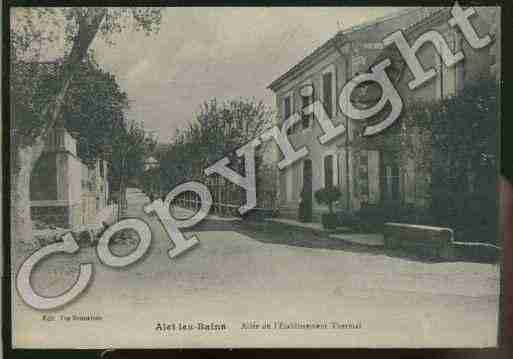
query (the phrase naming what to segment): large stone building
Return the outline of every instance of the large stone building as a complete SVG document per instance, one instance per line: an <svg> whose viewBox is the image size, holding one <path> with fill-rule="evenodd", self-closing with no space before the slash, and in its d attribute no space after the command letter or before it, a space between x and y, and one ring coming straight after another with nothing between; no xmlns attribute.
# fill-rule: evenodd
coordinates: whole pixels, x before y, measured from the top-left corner
<svg viewBox="0 0 513 359"><path fill-rule="evenodd" d="M453 54L461 51L464 55L464 59L453 66L447 67L433 46L427 45L420 48L416 54L422 66L426 70L432 68L436 70L436 76L421 86L413 90L408 89L408 84L413 80L413 76L402 61L398 61L401 68L396 87L403 101L405 109L401 115L400 120L409 115L408 110L409 104L416 103L437 103L454 97L467 87L489 76L491 67L495 60L490 51L491 46L480 49L473 49L459 30L449 25L449 21L451 17L451 7L442 8L423 20L405 29L405 37L411 46L422 34L434 29L443 36ZM432 189L438 185L431 183L434 179L432 164L446 157L441 148L429 148L429 166L423 166L416 156L407 152L413 148L400 148L398 152L391 155L397 168L397 195L396 199L399 205L407 205L413 208L426 208L431 205ZM491 33L497 7L475 7L476 13L470 19L480 39ZM415 153L426 151L425 142L421 141L418 129L413 122L407 130L408 135L418 146L413 146ZM460 178L459 186L472 193L472 177ZM390 45L380 56L398 56L391 53L397 51L396 47ZM404 120L401 125L406 126Z"/></svg>
<svg viewBox="0 0 513 359"><path fill-rule="evenodd" d="M108 203L109 185L107 179L108 163L100 158L91 163L87 164L77 156L77 142L64 128L55 129L48 135L43 153L37 162L32 173L30 187L31 211L33 219L41 221L47 224L65 228L70 228L93 223L99 211L106 207Z"/></svg>
<svg viewBox="0 0 513 359"><path fill-rule="evenodd" d="M311 204L314 221L319 221L321 213L327 211L327 207L317 203L313 197L316 190L332 185L339 187L343 195L339 204L351 211L357 211L364 205L400 204L417 202L421 205L426 196L421 195L429 181L429 174L419 172L413 159L404 166L400 165L401 152L379 144L369 145L362 148L362 121L356 121L344 115L338 105L339 95L347 82L360 73L369 71L370 66L385 55L394 55L382 43L383 38L397 30L403 30L410 43L424 32L433 29L442 33L452 51L463 50L466 60L450 68L445 67L434 47L429 45L422 47L417 54L424 68L434 67L437 72L436 78L414 91L406 87L412 76L404 67L398 71L393 65L387 72L405 103L418 100L435 101L456 94L466 83L490 68L490 52L472 49L464 40L460 33L449 26L450 8L429 8L405 9L393 15L341 31L270 84L269 88L275 93L280 125L293 114L315 101L320 100L334 125L342 123L346 126L346 133L325 144L321 144L318 139L323 133L313 114L307 115L301 114L301 120L289 129L289 140L296 149L305 146L310 150L308 156L280 172L279 180L280 216L298 219L299 204L305 196L312 196L312 200L303 202ZM479 33L488 33L494 8L478 8L478 16L471 18ZM374 103L381 97L380 90L371 86L362 86L355 92L354 101ZM314 91L301 91L308 86Z"/></svg>

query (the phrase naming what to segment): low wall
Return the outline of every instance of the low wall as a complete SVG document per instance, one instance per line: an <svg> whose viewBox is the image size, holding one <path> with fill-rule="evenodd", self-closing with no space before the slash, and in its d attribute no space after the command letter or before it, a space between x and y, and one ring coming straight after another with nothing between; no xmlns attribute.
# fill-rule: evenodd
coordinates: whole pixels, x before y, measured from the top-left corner
<svg viewBox="0 0 513 359"><path fill-rule="evenodd" d="M452 258L455 260L473 261L478 262L495 263L499 261L501 257L501 248L497 246L488 243L474 242L453 242L452 247Z"/></svg>
<svg viewBox="0 0 513 359"><path fill-rule="evenodd" d="M96 197L94 193L88 192L81 195L81 201L76 203L71 204L65 201L33 201L31 204L31 211L32 219L41 221L47 224L62 228L71 228L83 225L91 224L95 223L98 214Z"/></svg>
<svg viewBox="0 0 513 359"><path fill-rule="evenodd" d="M295 203L288 202L287 204L280 205L278 209L278 216L281 218L295 220L299 220L299 202ZM322 214L328 213L328 208L318 207L314 205L312 209L312 218L311 223L321 223Z"/></svg>
<svg viewBox="0 0 513 359"><path fill-rule="evenodd" d="M48 205L44 206L31 206L31 215L33 220L39 220L50 225L63 228L71 228L72 224L70 220L70 207L62 205Z"/></svg>
<svg viewBox="0 0 513 359"><path fill-rule="evenodd" d="M420 255L446 259L450 259L453 239L453 232L451 228L429 226L417 225L402 223L393 223L389 222L384 224L384 241L385 249L399 249L411 250Z"/></svg>

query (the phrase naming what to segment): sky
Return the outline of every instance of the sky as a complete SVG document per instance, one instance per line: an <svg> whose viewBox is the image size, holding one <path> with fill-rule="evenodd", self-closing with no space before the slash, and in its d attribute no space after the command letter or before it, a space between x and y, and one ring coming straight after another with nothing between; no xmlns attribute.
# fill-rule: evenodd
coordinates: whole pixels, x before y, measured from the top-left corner
<svg viewBox="0 0 513 359"><path fill-rule="evenodd" d="M130 102L128 118L143 122L146 129L152 131L161 143L169 142L175 134L175 129L186 126L194 117L202 103L212 98L220 100L242 97L262 100L269 105L274 106L273 94L267 87L271 82L331 37L339 30L398 11L395 7L381 8L377 7L267 8L228 8L187 7L187 8L165 8L159 33L150 36L129 30L116 37L114 46L108 46L99 38L91 45L100 65L115 75L122 89L127 92Z"/></svg>

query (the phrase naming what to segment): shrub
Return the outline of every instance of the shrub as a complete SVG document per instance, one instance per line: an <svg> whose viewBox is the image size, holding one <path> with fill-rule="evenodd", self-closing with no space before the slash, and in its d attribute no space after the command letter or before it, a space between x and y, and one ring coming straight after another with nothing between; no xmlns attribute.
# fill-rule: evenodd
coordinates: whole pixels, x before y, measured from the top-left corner
<svg viewBox="0 0 513 359"><path fill-rule="evenodd" d="M333 209L333 203L337 201L340 197L341 193L339 189L333 186L331 186L316 191L314 195L316 199L317 202L321 204L326 204L328 205L330 214L334 214Z"/></svg>
<svg viewBox="0 0 513 359"><path fill-rule="evenodd" d="M393 217L394 209L386 206L380 205L374 205L364 204L361 208L357 213L357 217L360 219L361 223L362 229L368 231L381 231L384 223L388 221Z"/></svg>

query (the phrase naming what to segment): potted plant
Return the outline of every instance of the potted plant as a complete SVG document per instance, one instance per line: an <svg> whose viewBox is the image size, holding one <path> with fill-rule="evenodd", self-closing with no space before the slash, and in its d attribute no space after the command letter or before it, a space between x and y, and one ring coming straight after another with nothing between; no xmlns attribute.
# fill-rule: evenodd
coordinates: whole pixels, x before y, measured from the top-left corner
<svg viewBox="0 0 513 359"><path fill-rule="evenodd" d="M338 221L337 217L333 209L333 203L335 202L340 198L341 194L340 190L334 186L330 186L319 190L315 192L315 197L317 202L321 204L327 204L329 209L329 213L322 214L321 219L323 226L327 229L334 229L337 227Z"/></svg>

